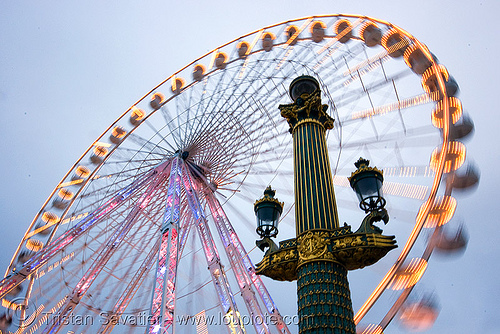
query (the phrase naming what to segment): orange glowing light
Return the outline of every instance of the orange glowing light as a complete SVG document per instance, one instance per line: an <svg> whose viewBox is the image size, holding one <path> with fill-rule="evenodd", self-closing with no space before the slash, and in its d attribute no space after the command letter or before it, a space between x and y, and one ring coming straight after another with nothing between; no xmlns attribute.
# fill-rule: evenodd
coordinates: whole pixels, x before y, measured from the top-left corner
<svg viewBox="0 0 500 334"><path fill-rule="evenodd" d="M196 328L197 334L206 334L210 333L208 331L206 317L205 310L203 310L196 314L195 314L194 318L196 319Z"/></svg>
<svg viewBox="0 0 500 334"><path fill-rule="evenodd" d="M338 45L332 48L331 48L337 41L341 43L346 43L352 36L352 29L357 26L362 22L362 19L358 19L352 25L348 20L341 20L339 28L340 32L333 38L332 38L326 43L318 50L316 52L318 55L329 49L329 51L312 69L318 69L340 46ZM346 26L346 22L342 21L348 21L350 26ZM314 35L313 38L314 41Z"/></svg>
<svg viewBox="0 0 500 334"><path fill-rule="evenodd" d="M28 250L36 252L42 249L43 245L44 245L42 241L35 239L28 239L26 243L26 247Z"/></svg>
<svg viewBox="0 0 500 334"><path fill-rule="evenodd" d="M249 43L245 41L242 41L237 44L237 46L238 54L240 58L244 58L248 53L250 49L250 47Z"/></svg>
<svg viewBox="0 0 500 334"><path fill-rule="evenodd" d="M407 39L400 34L397 30L392 29L382 36L381 43L391 57L399 57L403 55L405 50L409 43Z"/></svg>
<svg viewBox="0 0 500 334"><path fill-rule="evenodd" d="M403 325L412 331L419 332L427 330L431 328L435 322L437 318L438 314L438 310L433 304L424 302L419 302L406 305L401 309L400 316L400 320Z"/></svg>
<svg viewBox="0 0 500 334"><path fill-rule="evenodd" d="M115 127L114 127L112 131L112 135L117 138L123 138L126 134L127 133L125 129L123 127L117 126Z"/></svg>
<svg viewBox="0 0 500 334"><path fill-rule="evenodd" d="M416 199L420 200L424 200L428 194L429 189L427 186L411 184L400 183L392 182L385 181L382 190L385 195L390 195ZM338 176L334 176L333 182L335 186L350 187L347 177L342 177ZM415 176L416 171L416 167L402 168L408 175L406 176ZM389 176L393 176L396 174L394 172ZM384 175L386 175L386 169L384 169Z"/></svg>
<svg viewBox="0 0 500 334"><path fill-rule="evenodd" d="M404 52L404 58L405 62L416 74L421 75L429 68L432 66L432 61L426 57L423 51L415 44L411 44Z"/></svg>
<svg viewBox="0 0 500 334"><path fill-rule="evenodd" d="M91 145L95 146L106 147L111 147L111 144L102 142L95 142Z"/></svg>
<svg viewBox="0 0 500 334"><path fill-rule="evenodd" d="M99 157L103 157L107 155L108 151L105 147L100 146L96 146L93 151L95 156Z"/></svg>
<svg viewBox="0 0 500 334"><path fill-rule="evenodd" d="M215 59L215 66L219 69L223 69L226 67L228 58L227 54L224 52L218 52Z"/></svg>
<svg viewBox="0 0 500 334"><path fill-rule="evenodd" d="M292 25L288 26L285 30L285 33L287 37L287 41L284 46L287 47L290 45L295 45L298 40L300 33L309 25L312 20L312 18L308 18L302 25L299 29L296 25ZM276 69L279 69L284 61L288 56L290 52L290 48L282 59L279 65L277 65Z"/></svg>
<svg viewBox="0 0 500 334"><path fill-rule="evenodd" d="M399 183L393 182L389 182L385 181L382 190L384 194L389 195L397 196L422 200L424 200L428 194L428 190L429 190L427 186L410 184Z"/></svg>
<svg viewBox="0 0 500 334"><path fill-rule="evenodd" d="M310 31L312 35L313 34L317 31L323 29L323 30L327 28L326 24L322 21L316 21L312 22L312 23L310 27Z"/></svg>
<svg viewBox="0 0 500 334"><path fill-rule="evenodd" d="M262 40L262 46L265 51L268 52L273 48L274 42L273 42L276 38L276 36L271 32L264 32L261 38Z"/></svg>
<svg viewBox="0 0 500 334"><path fill-rule="evenodd" d="M193 69L193 79L197 81L201 81L205 74L206 69L204 65L200 64L196 64Z"/></svg>
<svg viewBox="0 0 500 334"><path fill-rule="evenodd" d="M351 115L351 119L355 119L371 117L377 115L382 115L392 111L397 111L419 105L427 103L431 101L429 95L424 93L420 95L402 100L392 103L374 108L368 109L363 110L355 112Z"/></svg>
<svg viewBox="0 0 500 334"><path fill-rule="evenodd" d="M453 141L449 143L446 153L445 162L443 173L449 173L456 170L464 164L466 156L466 148L464 144L458 141ZM431 159L430 166L434 171L437 170L439 161L441 154L440 148L436 148L431 155Z"/></svg>
<svg viewBox="0 0 500 334"><path fill-rule="evenodd" d="M367 46L372 47L376 45L381 43L381 31L375 23L368 21L362 25L359 31L359 35L363 41L364 41Z"/></svg>
<svg viewBox="0 0 500 334"><path fill-rule="evenodd" d="M430 67L422 74L422 86L425 91L429 94L434 96L434 101L440 98L438 82L436 75L434 71L434 67ZM438 65L439 73L443 78L446 83L449 79L449 74L445 66L441 65Z"/></svg>
<svg viewBox="0 0 500 334"><path fill-rule="evenodd" d="M140 109L135 106L134 105L131 109L130 122L132 125L136 126L141 122L145 115L145 112L141 109Z"/></svg>
<svg viewBox="0 0 500 334"><path fill-rule="evenodd" d="M411 249L415 243L420 233L432 203L433 203L439 186L441 182L441 167L439 171L434 177L429 197L421 209L419 217L417 216L416 222L399 256L397 261L384 276L372 293L354 316L354 321L357 325L371 308L385 290L392 279L396 272L408 255ZM420 47L426 56L430 59L432 56L422 43L417 40L413 41ZM448 126L445 124L445 131L443 134L443 138L442 147L447 147L448 143L448 135L447 130ZM402 29L398 28L400 32L409 38L413 38L410 34ZM438 83L442 86L443 82L440 79ZM379 20L378 22L385 24L390 24ZM444 167L444 158L442 164Z"/></svg>
<svg viewBox="0 0 500 334"><path fill-rule="evenodd" d="M337 40L341 43L346 43L352 36L352 25L350 21L345 19L339 19L341 20L337 20L333 27L334 32L337 36Z"/></svg>
<svg viewBox="0 0 500 334"><path fill-rule="evenodd" d="M74 193L68 189L62 188L58 191L58 196L63 200L70 200L74 197Z"/></svg>
<svg viewBox="0 0 500 334"><path fill-rule="evenodd" d="M185 80L181 77L177 77L173 76L172 79L171 91L175 94L179 94L182 89L184 88L185 84Z"/></svg>
<svg viewBox="0 0 500 334"><path fill-rule="evenodd" d="M24 328L25 330L25 324L32 324L35 318L42 312L45 307L44 304L41 304L24 322L24 324L19 327L17 331L14 333L18 334L25 333ZM38 328L33 329L33 327L32 327L29 334L32 334Z"/></svg>
<svg viewBox="0 0 500 334"><path fill-rule="evenodd" d="M58 187L59 188L65 187L73 185L82 183L85 180L81 179L77 179L75 176L73 180L74 181L71 181L59 184Z"/></svg>
<svg viewBox="0 0 500 334"><path fill-rule="evenodd" d="M359 334L383 334L383 330L381 326L379 325L371 324L363 327L357 326L356 329L357 330L356 333Z"/></svg>
<svg viewBox="0 0 500 334"><path fill-rule="evenodd" d="M391 58L383 52L374 56L359 63L355 66L348 69L342 74L345 76L349 76L351 77L342 84L346 87L350 84L355 81L360 77L382 66L382 63L387 61Z"/></svg>
<svg viewBox="0 0 500 334"><path fill-rule="evenodd" d="M421 258L414 258L407 264L401 266L392 280L388 286L393 290L402 290L415 285L420 279L424 273L426 269L427 265L427 261Z"/></svg>
<svg viewBox="0 0 500 334"><path fill-rule="evenodd" d="M80 165L76 168L75 173L78 177L83 178L87 178L90 174L91 173L89 168Z"/></svg>
<svg viewBox="0 0 500 334"><path fill-rule="evenodd" d="M162 93L158 92L155 92L151 97L150 106L155 110L159 109L163 103L165 99L165 97Z"/></svg>
<svg viewBox="0 0 500 334"><path fill-rule="evenodd" d="M59 221L59 217L55 214L51 212L48 211L43 213L41 218L42 220L43 221L48 224L52 224L57 222Z"/></svg>
<svg viewBox="0 0 500 334"><path fill-rule="evenodd" d="M285 34L287 38L287 44L291 45L295 45L297 41L298 36L300 32L298 27L295 25L289 25L285 30Z"/></svg>
<svg viewBox="0 0 500 334"><path fill-rule="evenodd" d="M392 176L401 177L414 177L418 176L429 177L433 177L434 173L429 166L405 166L403 167L388 167L384 168L384 177L394 177Z"/></svg>
<svg viewBox="0 0 500 334"><path fill-rule="evenodd" d="M461 102L458 98L454 97L448 97L449 105L450 117L453 125L462 117L463 110ZM440 128L444 128L444 109L443 111L444 106L443 101L439 101L434 109L431 117L432 123L435 127Z"/></svg>
<svg viewBox="0 0 500 334"><path fill-rule="evenodd" d="M404 60L408 67L412 68L411 58L412 54L416 53L419 50L415 44L413 44L406 48L406 49L403 56L404 58Z"/></svg>
<svg viewBox="0 0 500 334"><path fill-rule="evenodd" d="M437 226L441 226L445 224L450 221L454 214L457 204L456 199L450 196L443 196L436 199L433 204L429 211L427 218L424 225L425 228L433 228ZM417 221L423 215L425 203L420 209L417 217Z"/></svg>
<svg viewBox="0 0 500 334"><path fill-rule="evenodd" d="M14 310L14 311L18 311L25 306L21 304L18 304L14 302L4 299L2 299L1 303L2 307L8 308Z"/></svg>
<svg viewBox="0 0 500 334"><path fill-rule="evenodd" d="M317 43L321 42L323 40L325 33L326 25L324 22L320 21L315 21L311 24L310 28L310 32L312 36L312 40Z"/></svg>

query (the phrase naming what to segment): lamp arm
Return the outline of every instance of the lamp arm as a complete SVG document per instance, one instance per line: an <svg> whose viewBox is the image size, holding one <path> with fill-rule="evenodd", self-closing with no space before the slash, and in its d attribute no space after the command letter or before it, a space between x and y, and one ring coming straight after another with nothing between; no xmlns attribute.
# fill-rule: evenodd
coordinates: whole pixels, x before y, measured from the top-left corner
<svg viewBox="0 0 500 334"><path fill-rule="evenodd" d="M373 225L373 223L383 220L386 225L389 220L389 216L387 210L384 208L378 210L370 212L363 220L361 225L359 229L354 233L374 233L381 234L383 230L378 227Z"/></svg>
<svg viewBox="0 0 500 334"><path fill-rule="evenodd" d="M278 251L279 248L273 240L268 237L265 237L261 240L257 240L256 243L257 247L262 250L266 254ZM270 248L266 251L265 250L266 248Z"/></svg>

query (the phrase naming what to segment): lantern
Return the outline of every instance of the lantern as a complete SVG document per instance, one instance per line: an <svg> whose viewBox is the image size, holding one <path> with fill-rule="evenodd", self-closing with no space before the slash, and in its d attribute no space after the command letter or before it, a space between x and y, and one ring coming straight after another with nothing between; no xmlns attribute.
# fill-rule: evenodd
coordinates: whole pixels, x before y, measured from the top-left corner
<svg viewBox="0 0 500 334"><path fill-rule="evenodd" d="M262 238L269 237L275 237L278 232L278 222L281 214L283 210L283 203L279 202L277 198L274 198L275 194L275 190L271 190L271 186L268 186L264 192L264 197L256 201L254 205L254 209L257 220L257 227L256 231Z"/></svg>
<svg viewBox="0 0 500 334"><path fill-rule="evenodd" d="M294 102L303 94L307 94L309 95L315 91L319 89L319 83L313 76L305 76L300 76L293 80L290 86L289 91L290 95Z"/></svg>
<svg viewBox="0 0 500 334"><path fill-rule="evenodd" d="M348 178L351 186L356 193L360 202L360 208L366 212L370 212L383 209L387 201L383 198L382 193L383 176L382 172L375 167L369 167L369 160L361 158L355 163L357 170L350 175L352 176Z"/></svg>

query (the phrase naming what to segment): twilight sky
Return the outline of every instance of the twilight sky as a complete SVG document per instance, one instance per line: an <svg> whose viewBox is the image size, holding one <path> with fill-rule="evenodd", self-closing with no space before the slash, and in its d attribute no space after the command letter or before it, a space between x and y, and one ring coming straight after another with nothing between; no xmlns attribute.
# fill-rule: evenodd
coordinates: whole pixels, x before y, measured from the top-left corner
<svg viewBox="0 0 500 334"><path fill-rule="evenodd" d="M4 269L31 220L60 179L98 135L141 96L172 73L213 48L246 33L274 23L311 15L342 13L366 15L386 20L402 27L428 46L460 84L459 98L475 123L475 135L466 141L468 160L474 161L481 169L481 182L477 191L461 196L456 194L458 205L454 220L465 221L470 237L468 249L462 257L449 260L433 257L422 283L437 295L442 310L435 325L428 333L496 333L496 319L500 319L500 309L496 304L500 296L497 280L500 249L497 232L498 215L493 213L495 192L500 184L494 173L500 163L497 134L500 119L493 104L499 71L497 61L500 50L496 15L500 10L500 3L496 1L362 1L337 3L333 1L219 1L215 2L127 1L4 1L0 5L0 153L3 158L0 167L0 225L2 229L0 267ZM405 333L395 322L385 333Z"/></svg>

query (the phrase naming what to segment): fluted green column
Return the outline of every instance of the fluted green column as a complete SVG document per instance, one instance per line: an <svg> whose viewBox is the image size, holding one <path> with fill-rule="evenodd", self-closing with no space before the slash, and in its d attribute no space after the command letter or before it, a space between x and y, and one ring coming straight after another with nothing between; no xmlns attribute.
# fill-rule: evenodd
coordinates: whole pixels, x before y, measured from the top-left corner
<svg viewBox="0 0 500 334"><path fill-rule="evenodd" d="M331 230L339 227L337 211L333 187L333 181L327 151L325 135L325 127L319 122L312 118L303 120L293 128L294 167L295 203L296 234L298 236L311 229L326 229Z"/></svg>
<svg viewBox="0 0 500 334"><path fill-rule="evenodd" d="M333 182L325 138L326 130L333 128L333 119L326 114L326 105L321 105L320 90L307 96L303 96L294 103L287 105L280 105L281 115L288 120L293 137L294 153L294 165L295 205L298 258L297 272L299 329L299 334L355 333L352 306L347 278L347 269L333 258L328 256L327 248L328 238L325 233L339 228L338 217L333 187Z"/></svg>

